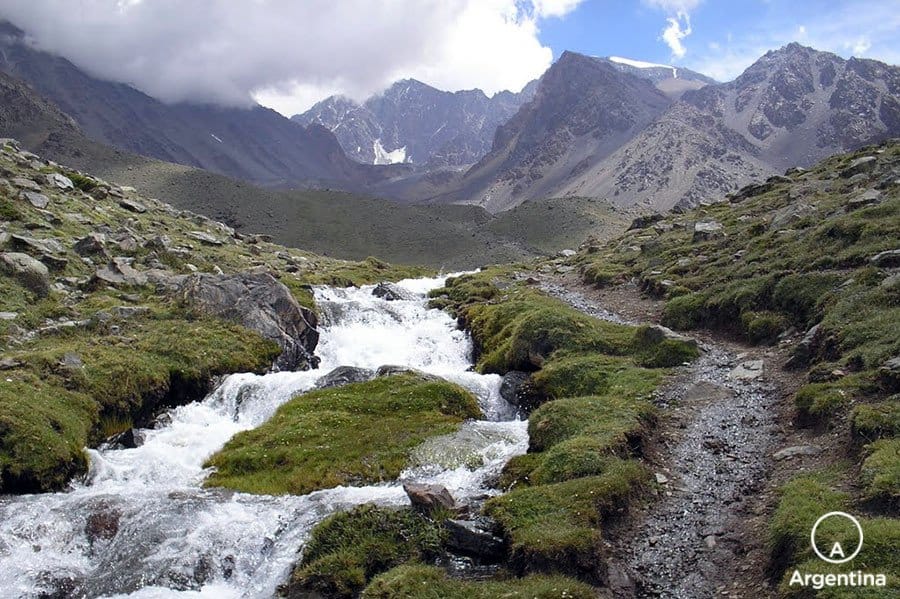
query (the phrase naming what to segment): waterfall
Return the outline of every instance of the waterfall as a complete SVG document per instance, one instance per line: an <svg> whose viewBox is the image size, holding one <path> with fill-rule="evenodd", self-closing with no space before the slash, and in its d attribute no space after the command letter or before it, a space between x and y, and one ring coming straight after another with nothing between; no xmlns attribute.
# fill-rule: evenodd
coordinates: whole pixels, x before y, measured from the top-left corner
<svg viewBox="0 0 900 599"><path fill-rule="evenodd" d="M426 292L443 284L444 278L406 280L397 284L410 299L388 301L372 296L372 286L344 289L321 287L314 291L322 316L319 370L265 374L235 373L204 400L168 411L154 428L142 431L143 445L133 449L91 449L89 474L65 492L23 496L0 496L0 593L5 597L33 597L48 593L81 597L271 597L286 578L312 528L332 512L368 502L397 506L409 503L400 485L406 479L443 484L460 500L497 493L488 486L509 458L527 450L527 423L514 419L514 410L499 396L500 376L475 374L471 369L472 342L447 313L427 309ZM361 487L337 487L299 496L266 496L203 488L204 462L238 432L262 425L286 400L314 388L318 379L335 367L346 365L373 369L383 365L407 366L446 378L471 390L477 397L487 420L463 423L458 432L429 440L412 452L409 466L397 482Z"/></svg>

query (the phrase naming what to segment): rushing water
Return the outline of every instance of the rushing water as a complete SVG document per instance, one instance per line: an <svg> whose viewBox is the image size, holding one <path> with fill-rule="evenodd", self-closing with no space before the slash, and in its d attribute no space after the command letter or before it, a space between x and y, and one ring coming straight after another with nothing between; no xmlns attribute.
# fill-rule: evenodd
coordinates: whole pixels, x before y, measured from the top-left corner
<svg viewBox="0 0 900 599"><path fill-rule="evenodd" d="M511 408L499 395L500 377L471 372L471 342L446 313L425 308L427 291L442 284L443 279L414 279L399 283L413 299L388 302L372 296L372 286L359 289L317 288L315 298L323 313L319 348L320 368L314 371L231 375L205 400L172 410L157 428L144 431L144 442L139 448L90 450L90 475L67 492L19 497L0 497L0 595L4 597L34 597L46 593L83 597L270 597L286 577L312 527L333 511L369 501L392 506L408 503L400 482L408 480L442 483L460 500L493 493L486 485L509 458L527 449L526 423L513 419ZM301 496L258 496L202 487L204 461L237 432L259 426L283 403L299 393L314 388L317 379L341 364L375 369L384 364L410 366L461 384L477 395L487 420L465 423L456 434L430 440L413 452L410 467L396 483L362 487L338 487Z"/></svg>

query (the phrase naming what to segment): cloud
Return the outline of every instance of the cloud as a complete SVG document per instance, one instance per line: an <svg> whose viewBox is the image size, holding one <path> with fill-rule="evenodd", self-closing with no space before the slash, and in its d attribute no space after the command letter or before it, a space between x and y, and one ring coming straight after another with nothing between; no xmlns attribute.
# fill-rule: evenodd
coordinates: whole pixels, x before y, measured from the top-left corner
<svg viewBox="0 0 900 599"><path fill-rule="evenodd" d="M398 78L415 77L447 90L480 87L490 94L504 89L517 89L546 70L552 60L552 51L538 40L540 20L568 15L582 0L253 0L80 0L76 11L71 0L3 0L0 15L25 30L36 47L64 56L94 76L130 84L165 102L194 101L236 106L250 105L256 97L286 114L303 110L323 94L338 92L359 99L381 90Z"/></svg>
<svg viewBox="0 0 900 599"><path fill-rule="evenodd" d="M871 49L872 45L871 41L865 36L862 36L853 43L851 48L854 55L857 56L862 56Z"/></svg>
<svg viewBox="0 0 900 599"><path fill-rule="evenodd" d="M683 58L687 51L681 41L683 39L692 33L689 17L687 13L680 12L674 17L667 18L668 25L663 32L661 36L670 49L674 58ZM683 21L684 27L681 26Z"/></svg>
<svg viewBox="0 0 900 599"><path fill-rule="evenodd" d="M682 40L692 33L690 18L690 11L699 6L702 0L644 0L644 4L662 10L669 15L666 19L667 25L661 34L660 39L666 43L671 51L673 60L683 58L687 52Z"/></svg>

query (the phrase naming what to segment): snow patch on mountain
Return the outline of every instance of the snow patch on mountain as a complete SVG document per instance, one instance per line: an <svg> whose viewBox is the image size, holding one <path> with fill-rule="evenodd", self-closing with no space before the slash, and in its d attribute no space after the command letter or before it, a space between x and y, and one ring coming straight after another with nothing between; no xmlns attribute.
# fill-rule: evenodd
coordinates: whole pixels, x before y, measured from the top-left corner
<svg viewBox="0 0 900 599"><path fill-rule="evenodd" d="M386 151L382 145L379 138L373 141L373 150L375 155L374 164L377 165L382 165L402 163L406 162L406 146L390 151Z"/></svg>
<svg viewBox="0 0 900 599"><path fill-rule="evenodd" d="M661 64L635 60L616 56L611 56L607 59L613 62L623 64L637 68L660 68L671 69L673 78L677 78L677 68L670 65Z"/></svg>

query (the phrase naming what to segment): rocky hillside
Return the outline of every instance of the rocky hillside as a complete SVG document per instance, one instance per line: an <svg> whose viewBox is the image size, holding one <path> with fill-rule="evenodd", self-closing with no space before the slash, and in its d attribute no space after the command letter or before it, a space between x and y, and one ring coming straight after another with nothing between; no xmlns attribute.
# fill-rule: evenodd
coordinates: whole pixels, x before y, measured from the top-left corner
<svg viewBox="0 0 900 599"><path fill-rule="evenodd" d="M72 118L91 139L123 150L169 162L198 168L271 187L310 186L357 190L384 178L398 175L396 171L365 166L347 158L334 136L321 126L301 127L271 110L260 106L244 109L185 104L166 105L127 85L93 78L66 59L35 49L26 42L21 31L8 23L0 23L0 70L23 80Z"/></svg>
<svg viewBox="0 0 900 599"><path fill-rule="evenodd" d="M896 333L900 319L900 142L893 140L852 153L834 156L808 170L796 168L727 196L728 201L665 217L636 219L628 233L612 244L586 244L570 264L579 268L585 282L610 291L629 288L633 280L645 294L665 301L661 322L679 330L714 330L752 344L771 347L766 354L785 357L774 360L784 371L772 375L788 381L787 400L778 413L786 447L773 454L759 509L767 529L765 569L783 596L836 596L788 585L794 568L814 573L861 569L885 573L896 586L896 548L900 540L897 506L900 499L900 402L900 340ZM813 555L809 543L810 529L819 516L835 509L860 515L865 533L864 557L831 570ZM833 539L851 547L856 543L855 531L832 531ZM847 597L876 596L848 591Z"/></svg>
<svg viewBox="0 0 900 599"><path fill-rule="evenodd" d="M9 139L0 143L0 346L0 493L20 493L58 488L87 467L83 448L137 425L145 425L162 409L201 398L211 388L214 376L237 371L307 368L313 361L312 353L317 341L316 318L307 284L323 282L349 284L421 274L423 269L395 269L373 258L363 263L345 262L271 244L266 236L242 235L229 226L137 194L133 188L117 186L36 156Z"/></svg>
<svg viewBox="0 0 900 599"><path fill-rule="evenodd" d="M778 50L768 52L732 82L703 88L683 95L684 101L711 115L754 145L766 162L779 171L792 166L808 166L834 153L847 151L900 134L900 68L872 60L852 58L845 60L836 55L792 43Z"/></svg>
<svg viewBox="0 0 900 599"><path fill-rule="evenodd" d="M621 71L640 77L650 79L662 91L674 99L679 98L686 91L701 88L709 84L716 84L715 80L703 74L684 68L643 62L615 56L604 58L613 66Z"/></svg>
<svg viewBox="0 0 900 599"><path fill-rule="evenodd" d="M607 62L566 51L541 78L534 99L523 106L515 116L497 130L490 153L469 170L460 181L451 183L455 190L437 197L438 201L468 201L494 212L507 209L527 199L555 197L573 177L599 163L648 125L668 107L671 101L648 80L622 72Z"/></svg>
<svg viewBox="0 0 900 599"><path fill-rule="evenodd" d="M366 164L405 162L429 168L458 168L473 164L489 151L496 128L508 120L534 94L536 82L529 83L520 93L500 92L489 98L480 89L452 92L442 91L414 79L406 79L395 83L383 93L372 97L360 104L343 97L333 96L318 103L305 113L291 118L302 125L318 123L334 133L347 155Z"/></svg>

